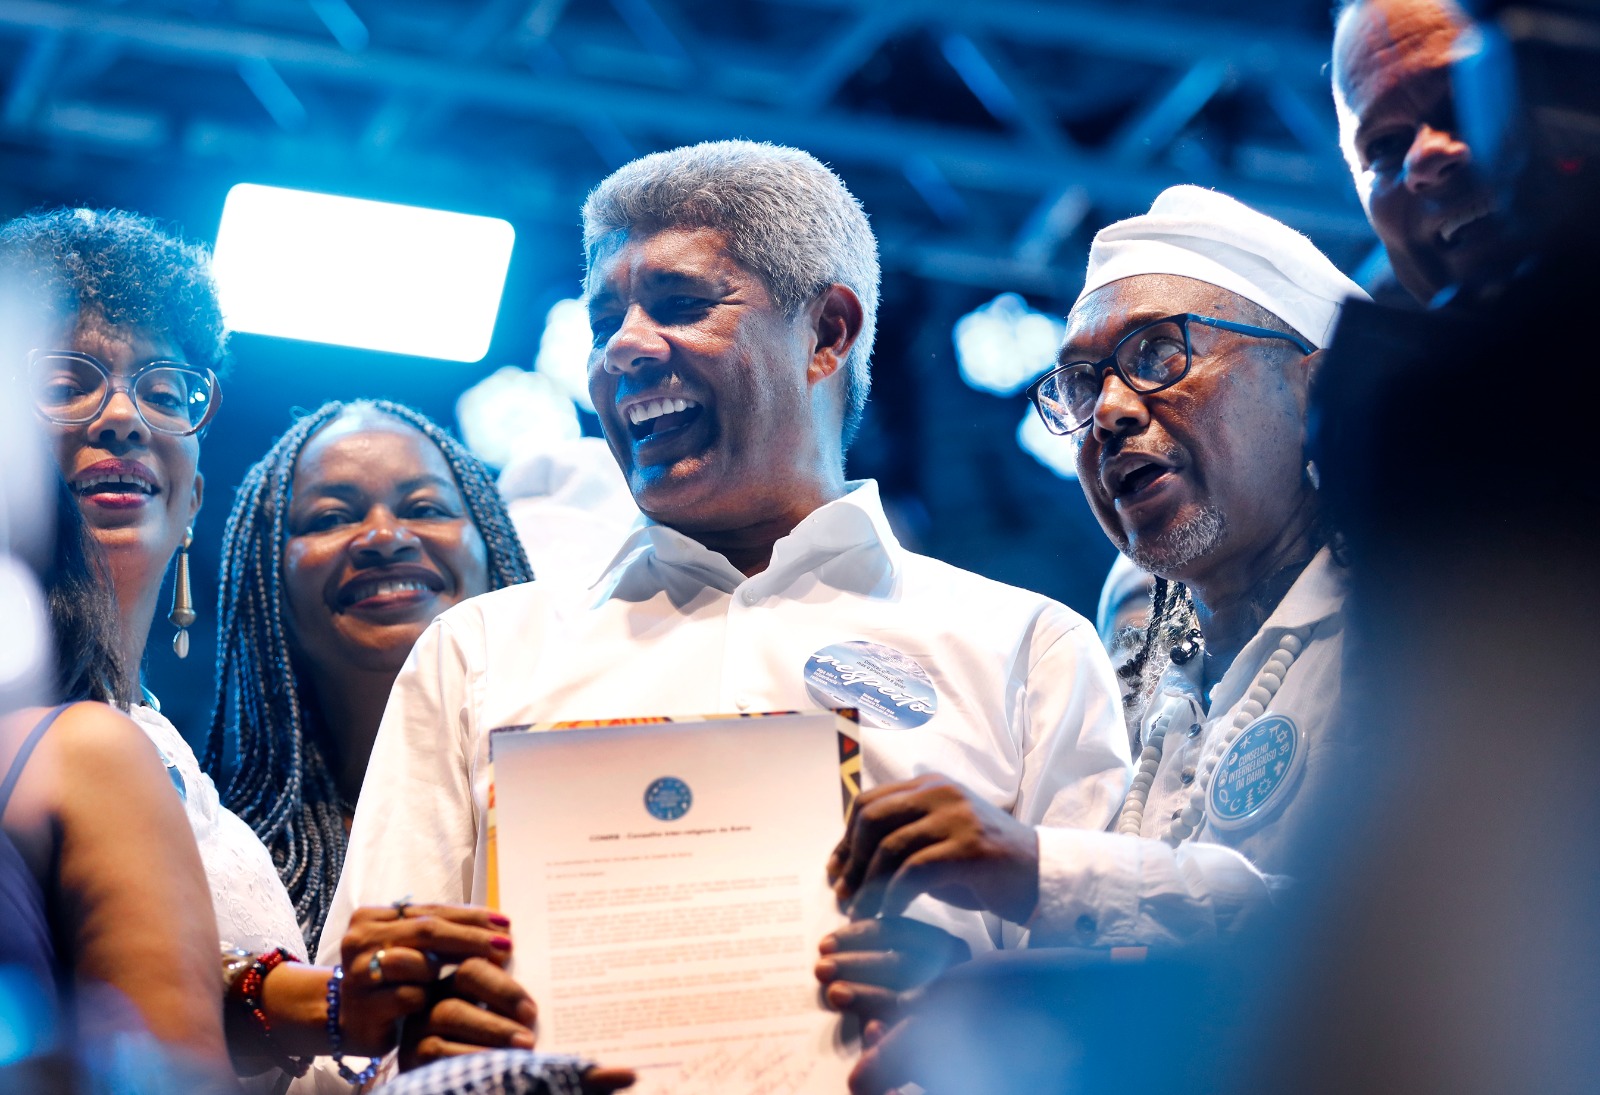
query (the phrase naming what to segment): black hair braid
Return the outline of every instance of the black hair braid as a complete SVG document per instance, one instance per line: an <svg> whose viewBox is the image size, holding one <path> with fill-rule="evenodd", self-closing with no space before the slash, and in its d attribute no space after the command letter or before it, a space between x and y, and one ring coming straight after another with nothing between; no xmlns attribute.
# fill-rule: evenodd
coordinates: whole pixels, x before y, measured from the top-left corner
<svg viewBox="0 0 1600 1095"><path fill-rule="evenodd" d="M1149 698L1170 660L1172 647L1195 625L1196 611L1192 594L1186 584L1169 580L1156 576L1153 583L1150 612L1139 650L1118 669L1118 675L1132 685L1125 691L1124 704L1129 709L1141 707Z"/></svg>
<svg viewBox="0 0 1600 1095"><path fill-rule="evenodd" d="M485 542L491 590L530 580L532 571L489 469L443 429L417 411L393 402L364 400L351 403L330 402L298 419L243 478L224 531L218 598L217 688L204 760L207 770L224 786L223 801L249 824L269 849L289 893L308 946L316 947L345 855L344 804L328 760L324 730L299 681L288 642L283 557L288 538L287 517L295 466L304 447L319 430L345 413L369 409L417 429L439 449L459 486L466 509ZM224 781L224 753L230 726L238 741L235 765Z"/></svg>

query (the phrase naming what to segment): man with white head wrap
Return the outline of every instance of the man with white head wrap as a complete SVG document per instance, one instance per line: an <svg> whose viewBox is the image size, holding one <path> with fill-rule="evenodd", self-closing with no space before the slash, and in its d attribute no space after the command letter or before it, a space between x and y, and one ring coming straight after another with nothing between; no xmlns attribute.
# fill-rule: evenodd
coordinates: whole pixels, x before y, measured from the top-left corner
<svg viewBox="0 0 1600 1095"><path fill-rule="evenodd" d="M1293 869L1296 841L1337 741L1336 705L1343 644L1343 576L1321 526L1314 471L1305 458L1305 418L1311 384L1345 298L1365 295L1304 236L1222 194L1186 185L1163 192L1146 215L1113 224L1097 235L1056 369L1039 384L1036 401L1050 426L1078 438L1080 483L1093 510L1118 549L1158 577L1144 647L1125 670L1150 695L1139 730L1139 769L1113 834L1042 835L1042 882L1033 940L1075 944L1182 943L1223 931L1254 910Z"/></svg>
<svg viewBox="0 0 1600 1095"><path fill-rule="evenodd" d="M1150 695L1139 729L1140 765L1113 832L1040 828L1035 878L1018 878L1012 889L1036 885L1029 944L1098 948L1184 944L1216 936L1265 907L1294 866L1296 834L1339 746L1335 714L1342 647L1343 576L1320 525L1315 478L1304 451L1308 390L1345 298L1363 295L1304 236L1224 195L1185 185L1163 192L1147 214L1110 225L1094 240L1084 289L1072 311L1057 366L1029 392L1051 430L1077 439L1079 478L1092 509L1119 550L1158 578L1146 639L1126 672ZM855 827L844 856L873 865L856 880L858 890L879 877L892 888L947 887L996 869L977 841L967 863L931 864L901 850L927 846L940 818L903 793L890 820Z"/></svg>

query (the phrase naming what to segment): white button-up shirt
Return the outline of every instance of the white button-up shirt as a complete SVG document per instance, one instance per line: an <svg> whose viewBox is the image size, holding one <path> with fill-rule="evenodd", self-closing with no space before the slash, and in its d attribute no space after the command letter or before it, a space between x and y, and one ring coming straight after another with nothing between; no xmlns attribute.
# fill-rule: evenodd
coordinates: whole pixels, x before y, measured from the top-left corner
<svg viewBox="0 0 1600 1095"><path fill-rule="evenodd" d="M342 875L322 937L321 957L331 961L354 908L412 894L415 901L484 901L489 731L497 727L554 721L816 708L804 680L808 658L826 647L859 640L885 645L916 661L934 684L937 711L921 726L899 729L862 725L863 784L868 787L931 772L944 773L1030 825L1105 828L1122 800L1129 776L1127 740L1113 675L1090 622L1056 602L904 550L888 528L875 483L867 481L814 512L775 545L768 569L748 579L722 556L670 528L646 522L633 532L597 584L588 589L536 581L476 597L444 613L425 631L396 681L368 766ZM955 910L927 909L926 914L980 949L999 937L998 921Z"/></svg>
<svg viewBox="0 0 1600 1095"><path fill-rule="evenodd" d="M1270 905L1273 894L1285 886L1307 826L1324 816L1318 800L1340 791L1329 776L1347 745L1337 713L1345 634L1343 612L1346 574L1325 548L1315 557L1213 689L1208 708L1182 672L1169 670L1143 718L1141 740L1148 742L1152 722L1170 716L1159 763L1143 815L1141 835L1041 829L1041 891L1039 907L1031 923L1031 945L1111 946L1183 944L1215 936ZM1160 839L1190 802L1196 779L1203 779L1204 759L1218 751L1259 673L1290 630L1305 641L1264 715L1287 715L1305 733L1303 764L1268 802L1262 814L1239 828L1219 829L1208 815L1197 834L1174 850Z"/></svg>

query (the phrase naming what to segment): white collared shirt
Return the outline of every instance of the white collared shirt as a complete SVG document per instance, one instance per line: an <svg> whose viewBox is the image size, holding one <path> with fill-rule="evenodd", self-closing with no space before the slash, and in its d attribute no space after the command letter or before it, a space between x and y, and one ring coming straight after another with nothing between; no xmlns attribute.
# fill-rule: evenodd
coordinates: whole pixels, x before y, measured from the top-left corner
<svg viewBox="0 0 1600 1095"><path fill-rule="evenodd" d="M1183 944L1216 936L1271 905L1273 894L1287 885L1298 847L1318 796L1338 792L1326 776L1344 745L1337 716L1344 643L1345 572L1323 548L1213 688L1208 711L1180 673L1169 672L1143 716L1141 740L1147 742L1153 721L1174 711L1143 816L1141 836L1042 829L1040 906L1030 924L1030 944L1093 947ZM1304 644L1262 717L1285 715L1305 734L1303 760L1259 815L1235 829L1214 826L1209 810L1198 834L1173 849L1161 839L1189 803L1205 757L1218 752L1261 669L1290 630L1305 638Z"/></svg>
<svg viewBox="0 0 1600 1095"><path fill-rule="evenodd" d="M536 581L475 597L440 616L423 634L396 681L368 766L341 879L322 938L322 957L332 958L354 908L412 894L416 901L480 902L485 898L488 732L496 727L562 720L793 710L823 706L805 687L806 661L825 647L856 640L885 645L916 661L934 682L937 712L915 729L863 726L864 787L936 772L959 781L1029 825L1106 827L1122 799L1129 776L1127 741L1115 681L1091 622L1041 595L997 583L901 548L887 525L875 483L868 481L812 513L775 545L768 569L748 579L720 555L668 527L646 522L634 531L596 585L587 589ZM999 922L941 909L934 918L977 948L993 944Z"/></svg>

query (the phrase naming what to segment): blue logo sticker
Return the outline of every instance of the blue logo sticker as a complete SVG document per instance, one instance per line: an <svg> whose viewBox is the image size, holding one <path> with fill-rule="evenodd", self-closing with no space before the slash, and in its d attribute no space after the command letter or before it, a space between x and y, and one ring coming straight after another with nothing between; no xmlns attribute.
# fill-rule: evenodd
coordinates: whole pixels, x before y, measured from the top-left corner
<svg viewBox="0 0 1600 1095"><path fill-rule="evenodd" d="M1225 829L1241 825L1261 815L1289 784L1305 754L1303 736L1293 721L1286 716L1270 714L1258 719L1244 730L1222 757L1212 779L1208 800L1208 818L1213 825Z"/></svg>
<svg viewBox="0 0 1600 1095"><path fill-rule="evenodd" d="M893 729L914 728L927 722L938 710L938 697L930 675L915 659L891 647L864 641L853 641L824 647L807 660L804 677L809 694L825 707L855 707L866 724Z"/></svg>
<svg viewBox="0 0 1600 1095"><path fill-rule="evenodd" d="M668 776L656 779L647 788L644 795L644 806L651 816L662 821L674 821L684 816L692 805L693 797L689 787L683 780Z"/></svg>

